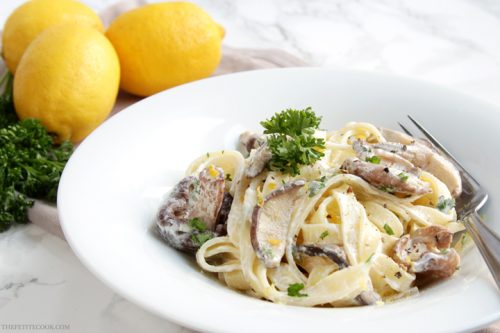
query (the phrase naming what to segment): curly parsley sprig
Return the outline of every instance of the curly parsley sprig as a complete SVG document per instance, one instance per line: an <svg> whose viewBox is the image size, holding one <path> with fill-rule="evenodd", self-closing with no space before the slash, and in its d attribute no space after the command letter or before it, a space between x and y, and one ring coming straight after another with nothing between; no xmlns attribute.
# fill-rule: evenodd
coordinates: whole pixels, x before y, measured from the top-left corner
<svg viewBox="0 0 500 333"><path fill-rule="evenodd" d="M311 165L324 156L325 140L314 136L315 131L317 130L321 121L321 117L316 116L310 107L303 110L298 110L288 109L276 114L271 118L260 123L264 128L264 134L268 134L267 144L272 153L272 157L267 166L272 170L277 170L294 176L300 174L300 165Z"/></svg>

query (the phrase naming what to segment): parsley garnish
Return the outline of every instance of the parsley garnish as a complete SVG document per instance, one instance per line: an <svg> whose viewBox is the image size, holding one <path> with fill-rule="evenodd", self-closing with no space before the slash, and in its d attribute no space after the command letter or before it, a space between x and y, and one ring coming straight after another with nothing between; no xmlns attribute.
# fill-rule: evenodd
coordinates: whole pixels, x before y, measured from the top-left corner
<svg viewBox="0 0 500 333"><path fill-rule="evenodd" d="M233 180L231 174L227 173L229 174L226 174L225 179L227 181L232 181Z"/></svg>
<svg viewBox="0 0 500 333"><path fill-rule="evenodd" d="M203 220L197 217L193 218L188 221L188 225L192 228L197 230L201 232L203 232L205 231L207 227Z"/></svg>
<svg viewBox="0 0 500 333"><path fill-rule="evenodd" d="M303 110L298 110L288 109L275 114L272 118L260 123L265 129L264 134L285 134L293 136L299 136L306 132L309 134L313 134L315 129L317 129L321 121L321 117L316 116L310 107Z"/></svg>
<svg viewBox="0 0 500 333"><path fill-rule="evenodd" d="M298 110L288 109L276 114L269 119L261 122L261 124L264 128L264 134L269 134L267 141L272 157L268 164L269 169L276 170L296 176L300 173L299 167L302 165L310 165L324 156L325 140L313 136L321 121L321 117L316 116L310 107L303 110Z"/></svg>
<svg viewBox="0 0 500 333"><path fill-rule="evenodd" d="M407 173L403 172L402 172L398 174L398 177L402 180L400 181L406 182L408 180L409 176Z"/></svg>
<svg viewBox="0 0 500 333"><path fill-rule="evenodd" d="M309 295L300 293L301 290L304 289L304 284L302 283L296 283L289 285L289 286L287 290L288 294L288 296L295 297L306 297Z"/></svg>
<svg viewBox="0 0 500 333"><path fill-rule="evenodd" d="M319 179L320 180L315 180L309 183L309 197L312 197L319 193L319 191L325 187L326 176L324 176Z"/></svg>
<svg viewBox="0 0 500 333"><path fill-rule="evenodd" d="M393 186L389 185L383 185L379 187L379 191L380 190L384 192L390 193L394 193L394 191L395 191Z"/></svg>
<svg viewBox="0 0 500 333"><path fill-rule="evenodd" d="M211 233L206 232L204 233L195 234L191 235L191 237L192 241L200 246L204 244L205 242L209 240L213 237Z"/></svg>
<svg viewBox="0 0 500 333"><path fill-rule="evenodd" d="M444 196L440 196L439 199L438 203L436 207L437 209L446 214L450 212L449 211L455 207L455 200L452 198L445 198Z"/></svg>
<svg viewBox="0 0 500 333"><path fill-rule="evenodd" d="M189 220L188 224L192 229L196 230L191 236L192 241L196 244L200 246L213 237L212 233L208 231L206 231L207 227L205 223L202 219L201 219L197 217Z"/></svg>
<svg viewBox="0 0 500 333"><path fill-rule="evenodd" d="M383 229L384 227L384 229L388 235L393 235L395 234L393 230L388 224L384 224Z"/></svg>
<svg viewBox="0 0 500 333"><path fill-rule="evenodd" d="M262 256L268 258L272 258L274 254L273 250L269 247L265 246L263 246L261 250L261 252Z"/></svg>
<svg viewBox="0 0 500 333"><path fill-rule="evenodd" d="M200 194L200 180L197 178L195 178L192 183L191 188L192 189L189 193L189 196L191 200L195 200Z"/></svg>
<svg viewBox="0 0 500 333"><path fill-rule="evenodd" d="M374 155L370 157L366 157L366 162L369 162L375 164L380 164L381 160L379 156Z"/></svg>
<svg viewBox="0 0 500 333"><path fill-rule="evenodd" d="M372 259L375 253L372 253L368 258L366 261L366 263L369 263Z"/></svg>
<svg viewBox="0 0 500 333"><path fill-rule="evenodd" d="M467 236L467 233L464 233L461 238L460 240L461 248L463 249L465 245Z"/></svg>
<svg viewBox="0 0 500 333"><path fill-rule="evenodd" d="M321 233L320 238L321 239L323 240L325 238L329 235L329 231L325 230L325 231Z"/></svg>

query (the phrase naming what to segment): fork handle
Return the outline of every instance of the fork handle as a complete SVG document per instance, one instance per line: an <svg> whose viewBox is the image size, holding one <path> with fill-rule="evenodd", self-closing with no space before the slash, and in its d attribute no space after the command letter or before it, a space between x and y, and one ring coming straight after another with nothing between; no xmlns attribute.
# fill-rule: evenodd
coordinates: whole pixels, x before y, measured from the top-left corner
<svg viewBox="0 0 500 333"><path fill-rule="evenodd" d="M500 237L484 223L478 213L474 212L465 218L463 222L466 228L483 257L499 289L500 289Z"/></svg>

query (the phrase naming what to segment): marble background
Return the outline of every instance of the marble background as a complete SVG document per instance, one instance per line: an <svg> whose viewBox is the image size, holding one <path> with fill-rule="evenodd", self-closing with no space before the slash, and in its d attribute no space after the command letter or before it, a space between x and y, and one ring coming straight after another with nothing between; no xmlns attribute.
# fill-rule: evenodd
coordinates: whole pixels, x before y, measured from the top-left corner
<svg viewBox="0 0 500 333"><path fill-rule="evenodd" d="M195 0L226 28L225 44L229 46L259 48L278 47L300 57L312 65L341 68L361 69L407 76L445 85L500 105L500 1L494 0L356 0L269 0ZM79 261L65 242L33 225L13 228L0 236L0 324L8 323L69 325L71 332L191 332L147 312L125 300L98 281ZM21 0L0 0L0 24L2 25L12 10L25 1ZM117 0L82 0L98 12Z"/></svg>

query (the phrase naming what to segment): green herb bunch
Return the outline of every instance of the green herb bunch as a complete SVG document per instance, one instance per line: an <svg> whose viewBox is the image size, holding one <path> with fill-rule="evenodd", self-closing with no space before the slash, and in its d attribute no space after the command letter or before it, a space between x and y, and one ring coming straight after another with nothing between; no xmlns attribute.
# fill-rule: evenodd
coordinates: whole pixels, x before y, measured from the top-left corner
<svg viewBox="0 0 500 333"><path fill-rule="evenodd" d="M4 86L4 92L0 96L0 129L14 123L17 122L17 117L14 110L13 103L13 75L9 72L7 70L0 80L0 89Z"/></svg>
<svg viewBox="0 0 500 333"><path fill-rule="evenodd" d="M264 134L269 134L267 141L268 146L272 153L272 157L268 164L269 170L275 170L290 174L294 176L300 174L300 165L311 165L324 156L325 140L314 136L315 132L318 128L322 118L317 116L310 107L303 110L298 110L288 109L276 114L271 118L260 123L264 128Z"/></svg>
<svg viewBox="0 0 500 333"><path fill-rule="evenodd" d="M57 194L58 185L63 169L73 150L72 144L68 142L55 146L53 138L37 119L29 119L18 121L14 109L12 95L12 76L9 72L0 82L0 88L3 84L5 88L0 98L0 232L7 230L15 223L28 223L27 209L33 205L33 199L40 199L55 202Z"/></svg>

